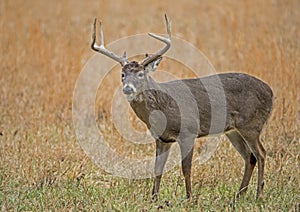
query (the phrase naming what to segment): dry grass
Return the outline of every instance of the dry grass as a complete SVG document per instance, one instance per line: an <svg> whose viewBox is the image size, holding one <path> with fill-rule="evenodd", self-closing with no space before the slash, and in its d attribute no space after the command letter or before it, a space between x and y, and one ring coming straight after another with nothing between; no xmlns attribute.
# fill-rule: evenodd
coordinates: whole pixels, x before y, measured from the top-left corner
<svg viewBox="0 0 300 212"><path fill-rule="evenodd" d="M4 210L40 210L44 209L77 210L106 208L114 210L149 210L156 209L160 206L173 210L180 208L206 210L229 210L227 204L238 187L243 164L239 156L228 142L223 142L212 159L201 167L195 163L193 173L193 187L197 197L195 202L187 203L181 199L184 195L182 179L178 171L166 174L162 187L161 202L154 204L148 203L151 184L150 180L137 181L114 178L100 171L85 155L76 142L72 121L72 96L75 82L83 66L94 53L89 48L90 43L91 25L94 17L100 17L105 23L106 44L124 36L145 32L162 32L162 17L166 11L172 22L173 35L189 41L204 52L214 65L218 72L240 71L252 74L267 82L273 89L276 98L273 112L263 136L265 146L268 151L266 174L265 200L257 203L253 200L255 189L255 180L253 180L249 193L236 207L241 210L294 210L300 203L299 190L300 182L300 129L300 94L299 90L300 78L300 4L298 0L284 1L275 0L257 1L188 1L183 4L175 1L108 1L53 1L49 3L42 1L4 1L0 5L0 72L0 207ZM107 92L97 106L97 111L108 112L109 94L119 82L119 75L114 75L112 84L107 85ZM164 69L175 67L167 63L162 65ZM165 199L172 202L172 207L165 203Z"/></svg>

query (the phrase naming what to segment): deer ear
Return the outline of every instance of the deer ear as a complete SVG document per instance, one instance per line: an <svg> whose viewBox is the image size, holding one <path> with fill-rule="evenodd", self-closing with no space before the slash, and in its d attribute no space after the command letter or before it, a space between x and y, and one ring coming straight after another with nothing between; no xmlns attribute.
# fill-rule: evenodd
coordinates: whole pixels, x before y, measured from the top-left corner
<svg viewBox="0 0 300 212"><path fill-rule="evenodd" d="M158 57L157 59L145 65L145 71L148 72L152 72L156 71L156 70L162 59L162 57Z"/></svg>

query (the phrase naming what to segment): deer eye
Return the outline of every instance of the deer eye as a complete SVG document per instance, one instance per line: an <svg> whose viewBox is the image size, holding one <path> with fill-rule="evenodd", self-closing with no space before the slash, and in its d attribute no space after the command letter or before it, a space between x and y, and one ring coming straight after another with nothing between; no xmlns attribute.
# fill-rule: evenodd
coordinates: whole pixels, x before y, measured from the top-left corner
<svg viewBox="0 0 300 212"><path fill-rule="evenodd" d="M142 71L140 72L138 72L137 77L140 78L144 78L144 72Z"/></svg>
<svg viewBox="0 0 300 212"><path fill-rule="evenodd" d="M122 80L122 82L125 78L125 74L123 72L121 76Z"/></svg>

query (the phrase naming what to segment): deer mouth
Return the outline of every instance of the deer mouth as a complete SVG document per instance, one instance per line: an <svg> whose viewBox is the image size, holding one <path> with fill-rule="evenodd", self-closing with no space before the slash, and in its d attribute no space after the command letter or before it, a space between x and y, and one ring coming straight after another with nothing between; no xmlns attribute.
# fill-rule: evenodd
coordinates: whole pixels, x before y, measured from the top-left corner
<svg viewBox="0 0 300 212"><path fill-rule="evenodd" d="M133 101L135 99L135 95L133 94L128 94L126 95L125 93L126 98L129 102Z"/></svg>
<svg viewBox="0 0 300 212"><path fill-rule="evenodd" d="M126 84L123 87L123 92L126 97L128 101L132 101L135 98L137 91L134 85L130 83Z"/></svg>

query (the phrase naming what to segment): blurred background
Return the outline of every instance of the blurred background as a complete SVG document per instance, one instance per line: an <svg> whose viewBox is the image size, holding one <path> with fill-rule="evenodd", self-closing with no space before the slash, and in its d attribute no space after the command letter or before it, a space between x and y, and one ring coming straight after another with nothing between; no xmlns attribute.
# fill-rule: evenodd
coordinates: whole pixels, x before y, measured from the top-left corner
<svg viewBox="0 0 300 212"><path fill-rule="evenodd" d="M164 15L166 12L172 24L172 35L190 42L203 52L213 64L217 72L243 72L256 76L266 82L272 87L275 97L273 113L262 135L268 154L266 173L267 180L279 182L278 186L270 182L268 186L293 197L296 193L295 188L299 188L300 116L300 59L300 2L296 0L282 1L277 0L211 1L140 1L136 0L118 1L33 1L12 1L2 0L0 4L0 133L0 208L9 209L29 203L38 208L51 208L56 204L63 208L74 208L74 202L66 197L64 206L60 204L58 197L51 194L42 194L49 202L44 202L37 197L24 195L42 185L57 186L64 182L84 180L85 183L93 185L101 181L101 186L116 183L115 179L109 178L102 182L99 175L107 176L90 162L77 143L72 123L72 96L76 80L85 64L95 53L90 49L92 24L95 17L103 21L105 40L107 44L125 36L148 32L165 33ZM235 178L233 183L239 184L243 163L240 157L228 142L223 142L211 164L219 164L201 167L197 166L194 170L194 185L210 184L212 180L228 183ZM124 145L109 120L111 92L120 82L119 73L120 68L116 66L116 73L108 83L106 91L97 101L98 122L101 128L121 152L133 147ZM181 77L190 77L183 71L177 71L179 64L162 63L161 68L177 74ZM111 196L110 201L124 201L124 197ZM226 163L219 158L231 158ZM148 150L153 154L155 150L151 146ZM138 190L145 195L150 191ZM143 201L134 203L143 205ZM133 121L138 122L133 115ZM128 182L122 182L128 187Z"/></svg>

